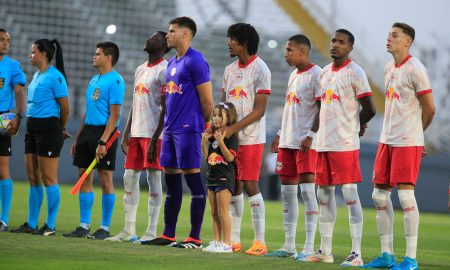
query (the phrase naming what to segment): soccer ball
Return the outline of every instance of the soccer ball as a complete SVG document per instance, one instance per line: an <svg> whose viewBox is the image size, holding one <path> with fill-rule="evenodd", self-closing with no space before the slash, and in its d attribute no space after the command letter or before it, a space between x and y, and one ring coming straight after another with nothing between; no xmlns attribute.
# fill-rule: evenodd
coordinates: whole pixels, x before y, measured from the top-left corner
<svg viewBox="0 0 450 270"><path fill-rule="evenodd" d="M0 114L0 133L2 134L6 134L6 128L11 120L12 120L17 116L13 113L8 113L10 112L6 113Z"/></svg>

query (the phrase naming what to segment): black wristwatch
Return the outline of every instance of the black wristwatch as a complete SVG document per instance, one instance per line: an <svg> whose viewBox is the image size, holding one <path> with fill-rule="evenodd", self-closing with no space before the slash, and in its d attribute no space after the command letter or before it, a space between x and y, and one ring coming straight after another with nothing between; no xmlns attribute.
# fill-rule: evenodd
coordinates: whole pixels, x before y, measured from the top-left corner
<svg viewBox="0 0 450 270"><path fill-rule="evenodd" d="M16 116L20 119L22 119L24 117L20 114L22 113L16 113Z"/></svg>
<svg viewBox="0 0 450 270"><path fill-rule="evenodd" d="M98 145L100 145L105 146L106 144L106 142L100 139L99 141L98 139Z"/></svg>

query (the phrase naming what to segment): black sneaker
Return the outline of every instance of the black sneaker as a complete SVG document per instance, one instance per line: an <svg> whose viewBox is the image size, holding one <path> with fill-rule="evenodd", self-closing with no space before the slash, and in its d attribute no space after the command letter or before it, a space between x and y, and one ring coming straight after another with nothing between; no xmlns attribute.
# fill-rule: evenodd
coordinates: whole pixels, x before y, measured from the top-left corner
<svg viewBox="0 0 450 270"><path fill-rule="evenodd" d="M92 234L87 235L87 238L95 240L103 240L109 237L110 237L110 233L102 228L101 228L97 230Z"/></svg>
<svg viewBox="0 0 450 270"><path fill-rule="evenodd" d="M177 243L176 242L175 238L172 238L162 235L154 239L147 241L141 241L141 244L144 245L149 245L166 246L173 246Z"/></svg>
<svg viewBox="0 0 450 270"><path fill-rule="evenodd" d="M34 235L50 236L54 236L56 232L55 233L56 228L52 229L46 224L44 224L40 229L32 233Z"/></svg>
<svg viewBox="0 0 450 270"><path fill-rule="evenodd" d="M0 232L8 232L10 231L8 226L2 221L0 221Z"/></svg>
<svg viewBox="0 0 450 270"><path fill-rule="evenodd" d="M201 241L195 239L191 237L189 237L185 239L185 240L174 245L172 246L178 248L195 249L200 249L202 248L202 244Z"/></svg>
<svg viewBox="0 0 450 270"><path fill-rule="evenodd" d="M63 237L71 237L78 238L87 237L90 233L90 229L86 229L81 227L77 227L74 231L67 233L62 234Z"/></svg>
<svg viewBox="0 0 450 270"><path fill-rule="evenodd" d="M36 231L37 231L37 227L35 228L30 227L28 223L29 222L25 222L24 224L19 227L20 228L10 230L11 233L32 233Z"/></svg>

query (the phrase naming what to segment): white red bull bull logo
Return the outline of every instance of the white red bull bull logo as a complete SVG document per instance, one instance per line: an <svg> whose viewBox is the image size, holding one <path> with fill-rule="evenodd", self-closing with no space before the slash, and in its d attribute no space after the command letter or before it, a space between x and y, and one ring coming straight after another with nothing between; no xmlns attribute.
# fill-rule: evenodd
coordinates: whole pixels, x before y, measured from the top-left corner
<svg viewBox="0 0 450 270"><path fill-rule="evenodd" d="M329 104L333 101L341 102L340 101L340 96L336 95L332 89L329 89L325 91L326 92L322 94L321 99L325 104Z"/></svg>
<svg viewBox="0 0 450 270"><path fill-rule="evenodd" d="M179 85L179 86L172 81L170 81L166 86L166 93L171 94L182 94L182 84Z"/></svg>
<svg viewBox="0 0 450 270"><path fill-rule="evenodd" d="M150 92L151 91L147 88L145 86L143 83L140 83L135 87L134 92L137 93L140 97L143 94L147 94L147 96Z"/></svg>
<svg viewBox="0 0 450 270"><path fill-rule="evenodd" d="M238 86L230 91L229 94L230 97L235 99L238 100L242 98L248 98L248 93L240 86Z"/></svg>
<svg viewBox="0 0 450 270"><path fill-rule="evenodd" d="M208 158L208 164L213 165L221 164L228 165L228 164L222 156L216 153L212 153Z"/></svg>
<svg viewBox="0 0 450 270"><path fill-rule="evenodd" d="M386 100L393 101L391 100L397 99L395 100L400 100L400 95L396 92L395 91L394 87L389 87L388 91L387 89L385 95L386 96Z"/></svg>
<svg viewBox="0 0 450 270"><path fill-rule="evenodd" d="M286 97L286 103L289 105L295 104L299 104L301 100L301 99L296 96L294 92L289 92L289 93Z"/></svg>

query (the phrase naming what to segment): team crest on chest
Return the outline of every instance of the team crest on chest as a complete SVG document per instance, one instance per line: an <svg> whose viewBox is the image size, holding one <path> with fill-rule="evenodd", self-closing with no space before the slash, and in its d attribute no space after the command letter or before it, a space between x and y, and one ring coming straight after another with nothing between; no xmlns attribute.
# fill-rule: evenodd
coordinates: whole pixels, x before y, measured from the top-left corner
<svg viewBox="0 0 450 270"><path fill-rule="evenodd" d="M171 76L174 76L176 73L176 69L177 68L173 67L170 72Z"/></svg>
<svg viewBox="0 0 450 270"><path fill-rule="evenodd" d="M212 144L212 148L215 149L217 149L219 145L220 144L216 141L215 140Z"/></svg>
<svg viewBox="0 0 450 270"><path fill-rule="evenodd" d="M93 101L97 101L99 99L100 93L100 88L96 88L94 91L93 96L92 94L92 99Z"/></svg>

